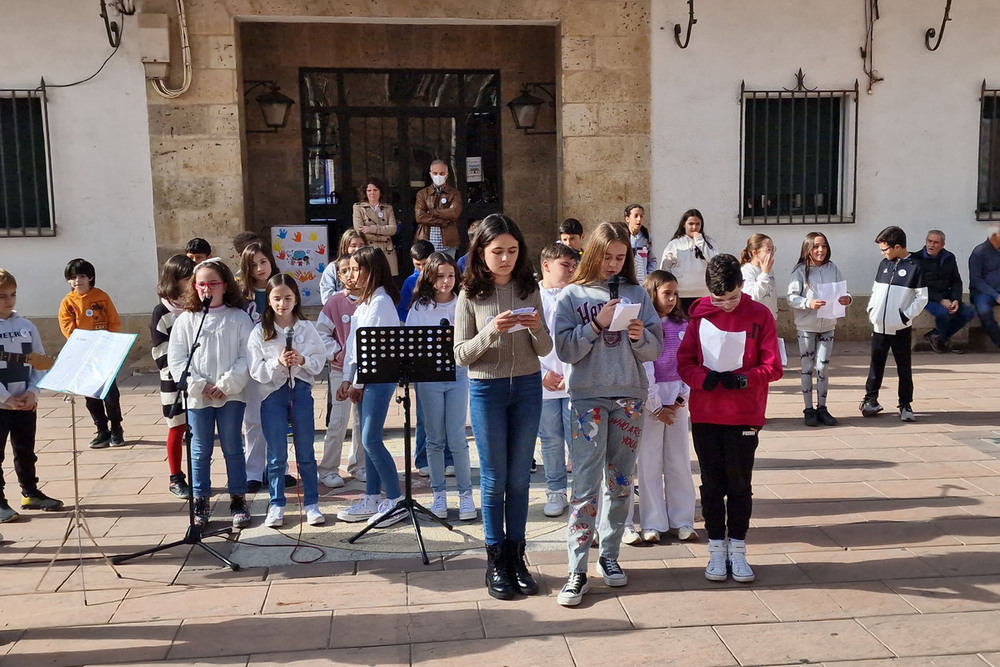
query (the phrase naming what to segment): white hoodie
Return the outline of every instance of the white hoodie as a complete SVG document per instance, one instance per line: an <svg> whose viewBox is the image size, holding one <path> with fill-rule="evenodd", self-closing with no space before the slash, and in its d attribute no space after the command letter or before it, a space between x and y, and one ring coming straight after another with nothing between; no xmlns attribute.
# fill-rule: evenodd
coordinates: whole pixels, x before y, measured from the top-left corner
<svg viewBox="0 0 1000 667"><path fill-rule="evenodd" d="M664 250L660 269L670 271L677 278L679 295L684 298L704 297L709 294L705 277L708 260L717 254L717 250L708 246L704 235L699 235L696 239L683 235L670 241ZM696 247L703 255L705 259L700 259L695 252Z"/></svg>

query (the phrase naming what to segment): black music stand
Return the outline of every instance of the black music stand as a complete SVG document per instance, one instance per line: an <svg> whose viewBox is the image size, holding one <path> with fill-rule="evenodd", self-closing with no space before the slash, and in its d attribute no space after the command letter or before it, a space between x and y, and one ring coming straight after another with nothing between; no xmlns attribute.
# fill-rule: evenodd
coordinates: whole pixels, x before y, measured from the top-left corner
<svg viewBox="0 0 1000 667"><path fill-rule="evenodd" d="M404 415L405 496L380 521L370 524L346 541L353 543L359 538L399 511L406 511L414 528L423 563L429 564L417 517L418 513L430 518L449 530L453 530L451 524L435 515L415 501L412 496L411 433L409 382L446 382L455 380L454 331L452 326L431 327L368 327L358 329L356 338L359 384L396 383L403 389L403 396L396 396L396 402L403 405Z"/></svg>

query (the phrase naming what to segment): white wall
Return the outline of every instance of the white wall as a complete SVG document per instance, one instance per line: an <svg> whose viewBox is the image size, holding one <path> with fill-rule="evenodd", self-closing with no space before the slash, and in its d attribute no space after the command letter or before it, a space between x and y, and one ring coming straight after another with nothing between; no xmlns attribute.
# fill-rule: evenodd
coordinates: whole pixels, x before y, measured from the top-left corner
<svg viewBox="0 0 1000 667"><path fill-rule="evenodd" d="M884 79L869 95L859 52L865 37L864 3L859 0L751 0L695 3L697 23L686 51L678 48L673 39L674 22L686 27L688 4L683 0L663 0L652 5L652 230L655 250L660 250L673 234L682 211L697 207L705 214L707 232L728 252L738 255L749 235L759 232L771 235L778 249L775 273L782 292L805 233L816 229L829 236L834 259L855 294L869 294L879 253L872 239L885 225L899 225L908 233L910 250L922 248L926 230L937 227L947 232L947 247L957 254L967 283L967 257L972 248L986 238L986 223L975 220L980 88L984 77L990 87L1000 86L1000 56L995 33L1000 23L1000 4L992 0L966 0L955 4L939 50L932 53L924 47L924 30L941 25L945 3L939 0L880 0L881 19L875 22L875 68ZM738 226L740 83L745 79L748 89L793 88L799 67L806 73L806 86L841 89L860 83L860 104L856 223L830 225Z"/></svg>
<svg viewBox="0 0 1000 667"><path fill-rule="evenodd" d="M149 312L155 302L156 264L149 140L144 75L139 58L135 17L128 17L122 47L97 77L81 86L47 90L57 235L49 238L0 238L0 266L13 273L18 281L18 311L28 317L53 317L68 288L62 270L68 260L81 256L95 264L98 286L109 292L121 314ZM111 51L97 1L75 0L0 0L0 88L36 87L43 76L47 84L70 83L93 74Z"/></svg>

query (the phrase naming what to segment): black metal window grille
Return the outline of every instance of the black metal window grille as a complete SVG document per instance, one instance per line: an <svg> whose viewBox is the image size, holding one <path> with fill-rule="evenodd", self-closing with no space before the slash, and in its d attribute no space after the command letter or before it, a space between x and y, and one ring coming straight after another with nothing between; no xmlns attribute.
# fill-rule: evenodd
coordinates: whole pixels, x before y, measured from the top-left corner
<svg viewBox="0 0 1000 667"><path fill-rule="evenodd" d="M23 236L51 236L55 234L52 193L51 156L49 141L45 87L43 83L39 88L30 90L16 89L0 89L0 237Z"/></svg>
<svg viewBox="0 0 1000 667"><path fill-rule="evenodd" d="M978 163L978 189L976 214L977 220L1000 220L1000 89L987 89L985 79L982 85L980 129Z"/></svg>
<svg viewBox="0 0 1000 667"><path fill-rule="evenodd" d="M857 158L858 82L852 89L822 90L805 88L800 69L797 88L777 90L747 90L745 83L741 84L741 101L740 224L753 225L851 223L855 221Z"/></svg>

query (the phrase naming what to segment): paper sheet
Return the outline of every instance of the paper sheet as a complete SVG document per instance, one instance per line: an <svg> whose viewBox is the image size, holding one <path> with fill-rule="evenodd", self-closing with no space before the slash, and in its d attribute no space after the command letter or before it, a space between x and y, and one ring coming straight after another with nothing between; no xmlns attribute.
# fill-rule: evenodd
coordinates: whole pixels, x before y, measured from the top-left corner
<svg viewBox="0 0 1000 667"><path fill-rule="evenodd" d="M526 308L515 309L511 311L511 315L530 315L534 313L535 309L531 307L524 307ZM518 331L527 329L527 327L521 324L517 324L507 331L511 333Z"/></svg>
<svg viewBox="0 0 1000 667"><path fill-rule="evenodd" d="M41 388L64 393L104 399L137 337L135 334L127 334L76 329L61 350L52 368L37 385Z"/></svg>
<svg viewBox="0 0 1000 667"><path fill-rule="evenodd" d="M816 313L819 318L826 319L837 319L846 315L846 307L839 303L839 298L847 295L847 285L845 280L840 282L819 284L815 286L816 299L827 302Z"/></svg>
<svg viewBox="0 0 1000 667"><path fill-rule="evenodd" d="M742 367L746 342L746 331L732 332L721 330L706 319L701 322L699 329L699 336L702 352L704 365L711 370L719 372L735 371Z"/></svg>
<svg viewBox="0 0 1000 667"><path fill-rule="evenodd" d="M642 304L635 304L620 302L616 306L612 321L608 328L610 332L623 331L628 329L630 321L638 318Z"/></svg>

